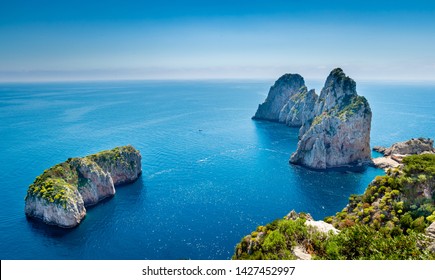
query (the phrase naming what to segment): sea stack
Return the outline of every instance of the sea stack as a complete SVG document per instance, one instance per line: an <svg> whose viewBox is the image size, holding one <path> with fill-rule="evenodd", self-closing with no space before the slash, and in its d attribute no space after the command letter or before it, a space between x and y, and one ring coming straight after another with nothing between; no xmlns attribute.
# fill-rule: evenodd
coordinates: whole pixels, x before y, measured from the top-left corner
<svg viewBox="0 0 435 280"><path fill-rule="evenodd" d="M289 102L291 98L298 93L301 88L305 86L304 78L298 74L285 74L278 79L270 89L269 93L264 103L260 104L255 115L254 114L253 119L265 120L272 121L279 121L281 112L284 106Z"/></svg>
<svg viewBox="0 0 435 280"><path fill-rule="evenodd" d="M300 164L311 168L322 169L357 164L369 163L371 159L370 136L372 112L368 103L364 97L358 95L356 91L356 84L351 78L347 77L341 69L337 68L332 71L328 77L318 99L317 100L314 107L315 117L308 126L301 128L300 138L296 152L291 155L290 163Z"/></svg>
<svg viewBox="0 0 435 280"><path fill-rule="evenodd" d="M273 97L276 91L272 87L266 100L259 108L254 118L281 122L291 126L300 126L299 139L297 150L291 156L290 163L298 164L315 169L322 169L370 163L371 156L370 143L370 136L372 112L366 99L356 93L356 82L345 75L342 69L336 68L329 75L319 96L312 90L308 91L303 83L297 93L288 94L289 98L281 102L280 114L278 120L258 117L259 116L270 116L264 112L258 113L261 109L267 108L266 103L274 99L274 115L279 105ZM301 85L297 83L293 87L289 85L280 87L285 89L294 88Z"/></svg>
<svg viewBox="0 0 435 280"><path fill-rule="evenodd" d="M141 156L139 151L129 145L101 152L81 158L71 158L46 170L29 186L25 200L25 214L29 217L37 218L48 224L66 228L76 227L86 215L86 206L95 204L102 200L115 194L115 186L133 182L139 177L142 171L141 166Z"/></svg>

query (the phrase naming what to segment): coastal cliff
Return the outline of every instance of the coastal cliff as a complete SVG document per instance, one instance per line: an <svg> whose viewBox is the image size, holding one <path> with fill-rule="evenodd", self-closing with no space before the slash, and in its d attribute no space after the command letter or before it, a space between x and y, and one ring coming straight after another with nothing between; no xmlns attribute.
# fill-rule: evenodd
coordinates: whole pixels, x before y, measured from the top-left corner
<svg viewBox="0 0 435 280"><path fill-rule="evenodd" d="M95 204L102 200L115 194L115 186L135 181L141 173L141 156L139 151L129 145L101 152L81 158L70 158L65 162L55 165L36 178L34 182L29 186L25 200L25 214L30 217L38 218L48 224L68 228L77 226L86 215L86 206Z"/></svg>
<svg viewBox="0 0 435 280"><path fill-rule="evenodd" d="M365 164L370 162L370 136L372 112L366 99L356 93L356 82L345 75L342 69L336 68L329 75L319 96L312 90L308 90L302 77L296 74L287 74L278 79L270 90L265 102L260 105L253 119L260 119L279 122L294 127L300 127L298 147L290 158L290 163L303 165L315 169L324 169L334 167Z"/></svg>
<svg viewBox="0 0 435 280"><path fill-rule="evenodd" d="M406 259L435 259L435 154L421 154L404 157L402 168L390 169L386 175L376 177L370 184L362 195L351 195L348 203L342 211L333 216L325 218L323 222L313 229L314 222L309 214L297 214L293 211L285 217L263 226L259 226L256 231L244 237L236 247L233 259L346 259L350 260L363 259L393 260Z"/></svg>

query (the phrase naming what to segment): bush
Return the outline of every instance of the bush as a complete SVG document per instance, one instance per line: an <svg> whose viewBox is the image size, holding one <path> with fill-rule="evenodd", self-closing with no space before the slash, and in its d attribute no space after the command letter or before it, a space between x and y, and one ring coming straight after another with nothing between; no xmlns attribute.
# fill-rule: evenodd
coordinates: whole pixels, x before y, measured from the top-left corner
<svg viewBox="0 0 435 280"><path fill-rule="evenodd" d="M423 233L426 227L425 221L425 218L423 216L418 218L412 222L411 227L414 231Z"/></svg>
<svg viewBox="0 0 435 280"><path fill-rule="evenodd" d="M286 244L284 236L279 232L277 231L273 231L269 234L268 234L263 243L262 246L266 251L278 251L285 248Z"/></svg>
<svg viewBox="0 0 435 280"><path fill-rule="evenodd" d="M405 230L411 227L411 225L413 221L413 220L410 213L407 213L400 218L400 223L401 227L405 229Z"/></svg>

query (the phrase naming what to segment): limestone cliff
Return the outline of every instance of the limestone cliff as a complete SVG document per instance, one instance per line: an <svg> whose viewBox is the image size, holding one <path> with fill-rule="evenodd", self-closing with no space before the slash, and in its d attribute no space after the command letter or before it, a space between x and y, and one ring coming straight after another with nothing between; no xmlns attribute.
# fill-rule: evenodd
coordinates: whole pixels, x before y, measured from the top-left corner
<svg viewBox="0 0 435 280"><path fill-rule="evenodd" d="M36 178L33 184L29 186L25 200L25 212L27 216L42 219L45 223L67 228L77 226L86 214L85 206L96 204L103 199L114 195L116 185L132 182L137 179L141 172L141 156L139 151L130 146L123 146L81 158L72 158L47 170L41 175Z"/></svg>
<svg viewBox="0 0 435 280"><path fill-rule="evenodd" d="M302 86L296 94L292 95L288 101L283 107L280 112L278 121L292 127L299 127L308 121L312 120L315 115L315 113L313 109L315 104L318 97L314 90L308 91L306 87Z"/></svg>
<svg viewBox="0 0 435 280"><path fill-rule="evenodd" d="M355 82L351 78L347 77L341 69L337 68L332 71L327 79L319 97L316 101L314 108L314 113L316 117L308 124L301 128L300 137L297 150L291 157L290 162L306 166L317 169L323 169L333 167L345 166L351 164L369 163L371 158L370 142L371 119L372 115L370 107L367 101L364 97L357 95Z"/></svg>

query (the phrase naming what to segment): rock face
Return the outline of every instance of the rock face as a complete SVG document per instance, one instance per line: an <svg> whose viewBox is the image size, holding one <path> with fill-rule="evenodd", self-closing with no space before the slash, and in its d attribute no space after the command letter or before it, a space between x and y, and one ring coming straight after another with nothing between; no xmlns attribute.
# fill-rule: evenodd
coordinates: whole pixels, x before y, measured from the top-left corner
<svg viewBox="0 0 435 280"><path fill-rule="evenodd" d="M398 155L402 155L421 154L425 152L430 153L435 153L435 150L433 146L434 140L427 138L412 138L410 140L393 144L392 146L388 148L376 146L373 150L380 152L386 156L390 156L395 154Z"/></svg>
<svg viewBox="0 0 435 280"><path fill-rule="evenodd" d="M426 234L430 241L429 247L428 248L431 252L435 253L435 222L431 222L433 223L426 229Z"/></svg>
<svg viewBox="0 0 435 280"><path fill-rule="evenodd" d="M284 123L289 126L294 127L300 127L306 122L314 118L315 112L311 109L313 108L318 97L314 90L308 91L304 85L296 94L291 96L289 100L280 111L279 122Z"/></svg>
<svg viewBox="0 0 435 280"><path fill-rule="evenodd" d="M298 74L285 74L278 79L270 89L269 93L264 103L259 105L258 110L252 119L259 119L273 121L279 121L281 113L281 111L285 105L289 102L291 97L299 93L301 88L305 86L304 79ZM291 107L287 106L286 110L290 111ZM287 116L283 116L280 118L284 118Z"/></svg>
<svg viewBox="0 0 435 280"><path fill-rule="evenodd" d="M379 146L376 146L372 149L384 155L384 157L374 158L373 163L376 167L386 169L393 168L402 166L402 159L408 155L425 154L434 154L435 150L433 146L434 140L427 138L412 138L410 140L393 144L392 146L388 148Z"/></svg>
<svg viewBox="0 0 435 280"><path fill-rule="evenodd" d="M337 68L330 73L319 96L312 90L308 91L301 76L296 74L287 74L278 79L270 90L266 101L260 105L253 119L260 119L284 123L290 126L300 127L298 148L290 159L291 163L298 164L317 169L322 169L357 164L370 163L370 134L372 113L367 100L356 93L356 84L351 78L347 77L341 69Z"/></svg>
<svg viewBox="0 0 435 280"><path fill-rule="evenodd" d="M372 159L373 163L376 167L381 168L385 170L391 168L395 168L400 166L400 163L396 161L390 157L380 157L378 158L374 158Z"/></svg>
<svg viewBox="0 0 435 280"><path fill-rule="evenodd" d="M371 110L367 101L364 97L357 95L355 82L350 78L345 75L341 69L335 69L330 74L327 79L319 97L316 101L314 108L315 116L309 125L307 124L301 128L300 139L296 152L291 157L290 162L300 164L317 169L323 169L333 167L343 166L351 164L359 164L371 162L370 141L371 119L372 115Z"/></svg>
<svg viewBox="0 0 435 280"><path fill-rule="evenodd" d="M52 225L56 225L62 227L73 227L79 224L81 220L85 217L86 211L82 197L76 189L66 193L69 197L64 204L55 203L51 203L44 198L37 196L26 196L25 210L26 216L38 218L47 224Z"/></svg>
<svg viewBox="0 0 435 280"><path fill-rule="evenodd" d="M33 184L29 186L25 200L25 212L27 216L42 219L45 223L67 228L73 227L77 226L86 214L85 206L93 205L107 197L115 195L115 186L135 181L141 173L141 156L139 151L130 146L123 146L81 158L70 158L65 162L52 167L36 178Z"/></svg>

